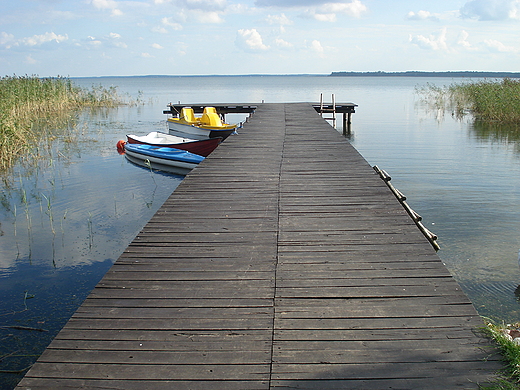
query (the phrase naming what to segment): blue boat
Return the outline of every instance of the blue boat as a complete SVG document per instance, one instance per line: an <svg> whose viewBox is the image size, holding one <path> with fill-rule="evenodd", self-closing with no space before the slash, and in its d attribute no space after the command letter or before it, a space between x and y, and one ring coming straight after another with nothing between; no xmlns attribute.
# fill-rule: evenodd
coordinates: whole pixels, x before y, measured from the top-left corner
<svg viewBox="0 0 520 390"><path fill-rule="evenodd" d="M124 143L125 156L131 161L138 164L165 171L181 174L186 174L204 160L204 157L187 151L168 147L161 147L152 145L138 144L134 144Z"/></svg>

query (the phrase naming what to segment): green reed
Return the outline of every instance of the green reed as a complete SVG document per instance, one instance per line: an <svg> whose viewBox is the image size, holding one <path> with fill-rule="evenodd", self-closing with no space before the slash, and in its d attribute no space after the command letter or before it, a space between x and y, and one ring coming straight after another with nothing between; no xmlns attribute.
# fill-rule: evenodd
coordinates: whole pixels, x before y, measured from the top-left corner
<svg viewBox="0 0 520 390"><path fill-rule="evenodd" d="M497 344L501 352L503 360L505 364L505 369L501 374L501 378L494 384L487 387L482 387L482 389L491 390L503 390L518 389L520 384L520 345L515 342L515 339L519 333L520 323L512 324L496 324L487 318L483 318L487 325L484 330Z"/></svg>
<svg viewBox="0 0 520 390"><path fill-rule="evenodd" d="M492 122L516 124L520 122L520 80L506 79L500 80L485 80L470 82L465 82L442 87L434 86L429 84L425 87L417 90L419 94L423 96L423 100L433 108L440 110L451 110L452 114L459 119L468 114L472 115L475 119L485 122Z"/></svg>
<svg viewBox="0 0 520 390"><path fill-rule="evenodd" d="M0 79L0 171L8 168L24 153L37 143L43 137L41 124L61 124L68 123L68 119L79 109L87 107L114 107L126 103L115 87L105 88L101 86L93 86L90 90L75 85L70 79L61 77L53 78L40 78L36 76L7 76Z"/></svg>

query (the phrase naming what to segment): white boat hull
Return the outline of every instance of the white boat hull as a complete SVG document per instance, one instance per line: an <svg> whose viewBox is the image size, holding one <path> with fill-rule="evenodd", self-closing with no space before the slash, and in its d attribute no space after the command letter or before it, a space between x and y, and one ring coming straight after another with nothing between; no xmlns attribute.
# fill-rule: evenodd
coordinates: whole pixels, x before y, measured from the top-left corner
<svg viewBox="0 0 520 390"><path fill-rule="evenodd" d="M198 127L191 125L184 124L168 121L168 125L169 133L172 135L185 138L190 138L200 140L209 138L211 130L206 129L202 129Z"/></svg>
<svg viewBox="0 0 520 390"><path fill-rule="evenodd" d="M190 171L190 170L183 168L176 167L167 165L154 163L137 158L131 156L125 153L125 158L130 162L134 164L144 168L166 172L182 176L186 176Z"/></svg>
<svg viewBox="0 0 520 390"><path fill-rule="evenodd" d="M237 126L234 126L231 128L218 129L214 128L202 128L194 125L184 124L168 120L167 122L168 124L169 134L180 137L189 138L198 140L202 140L210 138L222 137L224 139L228 136L236 131Z"/></svg>
<svg viewBox="0 0 520 390"><path fill-rule="evenodd" d="M191 169L195 168L198 164L186 162L182 161L172 160L145 155L139 153L135 153L132 151L126 150L126 153L132 157L144 160L149 160L149 161L165 165L168 165L182 168Z"/></svg>

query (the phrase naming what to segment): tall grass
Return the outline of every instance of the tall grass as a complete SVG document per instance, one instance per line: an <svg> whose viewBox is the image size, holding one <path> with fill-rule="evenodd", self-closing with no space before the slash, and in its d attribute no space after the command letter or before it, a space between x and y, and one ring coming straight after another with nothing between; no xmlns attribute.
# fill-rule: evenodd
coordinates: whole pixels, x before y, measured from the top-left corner
<svg viewBox="0 0 520 390"><path fill-rule="evenodd" d="M471 114L478 120L486 122L494 122L516 124L520 124L520 80L514 80L506 78L502 80L486 80L471 82L465 82L442 87L435 86L428 84L426 87L418 89L419 94L423 95L423 100L434 108L451 110L453 115L460 118L467 114Z"/></svg>
<svg viewBox="0 0 520 390"><path fill-rule="evenodd" d="M505 367L501 377L497 383L488 387L483 387L483 390L511 390L520 388L520 344L518 343L520 334L520 323L512 324L497 324L488 319L484 318L487 326L483 330L493 339L494 339L501 351Z"/></svg>
<svg viewBox="0 0 520 390"><path fill-rule="evenodd" d="M86 107L114 107L125 103L124 99L119 95L116 88L92 87L92 89L87 89L74 85L70 79L61 77L53 78L40 78L36 76L7 76L0 79L0 171L4 170L12 165L21 154L37 143L41 136L41 123L66 123L68 118L81 108Z"/></svg>

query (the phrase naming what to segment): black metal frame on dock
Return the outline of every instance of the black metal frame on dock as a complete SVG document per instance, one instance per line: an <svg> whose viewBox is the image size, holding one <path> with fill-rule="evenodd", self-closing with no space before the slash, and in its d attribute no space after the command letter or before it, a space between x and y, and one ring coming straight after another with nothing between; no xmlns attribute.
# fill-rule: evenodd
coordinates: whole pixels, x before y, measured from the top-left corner
<svg viewBox="0 0 520 390"><path fill-rule="evenodd" d="M178 117L183 107L189 107L193 109L196 114L203 113L205 107L211 106L216 108L217 113L225 120L225 114L252 114L257 109L258 105L264 103L256 103L222 104L206 103L202 104L198 103L194 104L177 104L169 103L168 105L169 109L163 111L164 114L171 115L174 117ZM310 103L313 108L319 113L335 111L335 113L343 114L342 127L344 134L350 133L352 121L352 115L355 111L357 104L351 103L324 103Z"/></svg>

